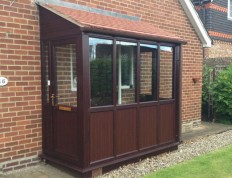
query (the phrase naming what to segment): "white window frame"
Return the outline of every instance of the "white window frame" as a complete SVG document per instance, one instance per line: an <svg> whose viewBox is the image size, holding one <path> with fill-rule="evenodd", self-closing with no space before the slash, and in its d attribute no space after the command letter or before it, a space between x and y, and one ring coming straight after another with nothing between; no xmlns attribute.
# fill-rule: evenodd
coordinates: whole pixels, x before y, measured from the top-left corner
<svg viewBox="0 0 232 178"><path fill-rule="evenodd" d="M232 4L232 0L228 0L228 19L231 20L232 20L232 10L231 6Z"/></svg>
<svg viewBox="0 0 232 178"><path fill-rule="evenodd" d="M71 47L70 65L71 69L70 72L71 70L71 76L70 74L71 78L71 91L77 91L77 76L73 76L73 60L75 60L77 59L73 57L73 50Z"/></svg>
<svg viewBox="0 0 232 178"><path fill-rule="evenodd" d="M122 80L121 71L122 70L121 67L122 67L121 60L121 55L120 53L119 55L118 64L119 62L118 66L118 70L119 82L118 82L120 86L121 89L130 89L132 87L133 89L134 85L134 59L133 50L131 47L130 52L131 56L130 63L130 84L128 85L122 85L121 78ZM120 48L119 49L119 50L121 54Z"/></svg>

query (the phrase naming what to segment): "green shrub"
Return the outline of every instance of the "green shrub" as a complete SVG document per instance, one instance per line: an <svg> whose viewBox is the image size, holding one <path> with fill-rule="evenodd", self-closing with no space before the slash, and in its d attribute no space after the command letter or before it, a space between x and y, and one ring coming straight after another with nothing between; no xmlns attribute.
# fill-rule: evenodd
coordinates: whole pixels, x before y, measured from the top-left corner
<svg viewBox="0 0 232 178"><path fill-rule="evenodd" d="M91 60L90 63L90 70L91 90L91 106L96 106L109 105L113 103L113 81L112 83L113 77L112 73L113 74L112 70L113 70L112 66L112 62L111 58L107 57L104 57L100 58L96 58L95 60Z"/></svg>
<svg viewBox="0 0 232 178"><path fill-rule="evenodd" d="M216 120L217 120L220 122L221 119L224 123L226 120L227 124L228 122L232 123L232 63L229 67L224 70L220 71L216 79L212 85L212 88L210 89L212 93L214 104Z"/></svg>

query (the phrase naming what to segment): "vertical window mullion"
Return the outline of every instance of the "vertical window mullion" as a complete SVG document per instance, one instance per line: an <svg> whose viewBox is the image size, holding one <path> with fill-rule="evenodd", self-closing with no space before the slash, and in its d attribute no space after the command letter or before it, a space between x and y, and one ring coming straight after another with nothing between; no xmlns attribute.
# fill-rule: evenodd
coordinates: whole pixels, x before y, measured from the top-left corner
<svg viewBox="0 0 232 178"><path fill-rule="evenodd" d="M160 45L158 45L158 49L157 62L157 100L160 101L160 96L159 98L160 94Z"/></svg>
<svg viewBox="0 0 232 178"><path fill-rule="evenodd" d="M116 69L117 71L116 64L117 66L116 57L116 41L114 38L113 43L113 105L116 106L117 104L117 73Z"/></svg>
<svg viewBox="0 0 232 178"><path fill-rule="evenodd" d="M136 87L136 103L139 103L140 101L140 86L141 88L140 84L141 86L140 77L140 73L141 71L140 66L141 68L140 59L140 42L138 42L137 45L137 58L136 56L137 64L136 62L137 66L137 74L136 72L137 77L136 80L137 78Z"/></svg>
<svg viewBox="0 0 232 178"><path fill-rule="evenodd" d="M176 86L176 81L175 83L176 79L176 49L177 48L173 47L173 74L172 78L173 76L172 83L173 81L172 86L172 98L175 99L175 94L176 90L175 92Z"/></svg>

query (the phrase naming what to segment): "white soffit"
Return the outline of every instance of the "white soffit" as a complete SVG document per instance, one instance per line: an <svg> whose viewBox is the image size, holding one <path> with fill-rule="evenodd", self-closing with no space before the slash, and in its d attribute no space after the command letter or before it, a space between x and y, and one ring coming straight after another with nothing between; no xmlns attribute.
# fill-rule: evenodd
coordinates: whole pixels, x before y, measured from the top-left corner
<svg viewBox="0 0 232 178"><path fill-rule="evenodd" d="M211 39L207 32L207 31L204 26L201 20L192 3L191 0L179 0L179 1L181 4L190 21L199 37L203 45L203 47L211 47L212 43Z"/></svg>

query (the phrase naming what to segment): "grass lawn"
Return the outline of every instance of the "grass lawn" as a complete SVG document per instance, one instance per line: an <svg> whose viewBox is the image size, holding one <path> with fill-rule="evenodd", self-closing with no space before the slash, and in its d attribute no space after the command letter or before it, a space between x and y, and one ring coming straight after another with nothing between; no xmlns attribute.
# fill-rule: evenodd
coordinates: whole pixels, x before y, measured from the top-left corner
<svg viewBox="0 0 232 178"><path fill-rule="evenodd" d="M161 170L145 176L145 178L232 178L232 145L210 153L197 157L193 159L174 166L167 168Z"/></svg>

